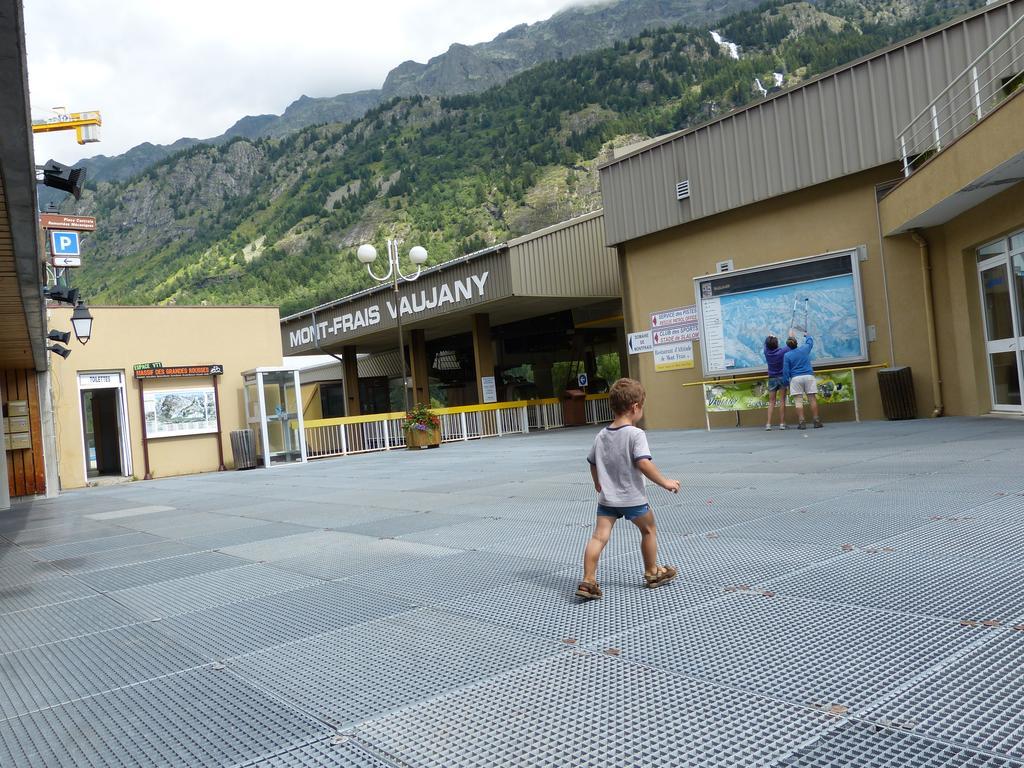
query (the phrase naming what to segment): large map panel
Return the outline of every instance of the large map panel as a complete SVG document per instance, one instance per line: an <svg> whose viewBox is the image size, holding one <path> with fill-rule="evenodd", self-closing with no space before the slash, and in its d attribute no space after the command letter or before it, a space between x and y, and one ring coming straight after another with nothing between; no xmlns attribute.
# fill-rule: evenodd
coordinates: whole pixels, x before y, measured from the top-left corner
<svg viewBox="0 0 1024 768"><path fill-rule="evenodd" d="M718 374L765 370L763 347L765 337L771 332L783 339L791 327L805 330L816 340L811 359L819 366L865 360L865 347L855 264L856 252L798 263L787 264L725 277L698 279L702 321L702 356L706 374Z"/></svg>

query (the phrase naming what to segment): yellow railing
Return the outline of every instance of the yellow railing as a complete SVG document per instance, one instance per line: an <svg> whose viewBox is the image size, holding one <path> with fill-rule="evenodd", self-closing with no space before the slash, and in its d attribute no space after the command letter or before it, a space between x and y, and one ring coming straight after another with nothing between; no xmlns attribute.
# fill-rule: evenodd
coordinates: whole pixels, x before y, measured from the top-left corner
<svg viewBox="0 0 1024 768"><path fill-rule="evenodd" d="M564 426L561 401L558 397L430 409L440 417L442 442L460 441L513 434L526 434L532 429L550 429ZM304 421L308 455L313 458L405 448L404 412L385 413ZM598 423L612 420L607 395L588 395L586 399L586 415L588 423Z"/></svg>

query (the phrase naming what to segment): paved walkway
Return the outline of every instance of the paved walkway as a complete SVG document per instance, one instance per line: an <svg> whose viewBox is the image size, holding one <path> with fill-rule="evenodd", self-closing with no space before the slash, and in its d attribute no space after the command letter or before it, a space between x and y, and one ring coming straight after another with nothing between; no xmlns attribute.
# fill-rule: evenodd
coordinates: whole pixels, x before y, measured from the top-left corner
<svg viewBox="0 0 1024 768"><path fill-rule="evenodd" d="M663 559L680 567L682 579L654 592L642 589L636 531L619 524L600 573L605 599L580 605L572 595L595 504L584 459L592 428L447 445L436 451L367 455L269 471L233 472L93 489L21 506L0 516L0 766L336 766L351 768L486 766L899 766L1024 766L1024 568L1024 422L992 418L836 425L808 433L742 431L651 433L655 460L684 486L678 498L655 492Z"/></svg>

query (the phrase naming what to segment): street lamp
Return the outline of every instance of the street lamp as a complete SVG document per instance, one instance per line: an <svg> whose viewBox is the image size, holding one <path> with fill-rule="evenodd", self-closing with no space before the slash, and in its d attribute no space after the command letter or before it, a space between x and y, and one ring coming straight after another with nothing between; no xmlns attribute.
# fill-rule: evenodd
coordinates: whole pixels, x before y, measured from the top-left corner
<svg viewBox="0 0 1024 768"><path fill-rule="evenodd" d="M93 318L87 307L82 300L78 300L77 304L71 316L71 321L76 338L83 345L87 343L91 337Z"/></svg>
<svg viewBox="0 0 1024 768"><path fill-rule="evenodd" d="M399 241L388 239L387 243L388 263L389 267L386 275L380 276L374 273L372 266L377 257L377 249L372 244L362 244L357 251L357 257L360 262L366 265L368 273L374 280L380 283L392 282L395 296L395 304L398 333L398 344L399 360L402 372L402 385L406 412L411 410L407 383L408 379L404 350L404 343L401 314L401 307L398 294L400 281L414 281L419 277L422 265L428 260L427 250L421 246L413 246L408 253L409 260L417 267L414 275L406 275L401 270L399 259Z"/></svg>

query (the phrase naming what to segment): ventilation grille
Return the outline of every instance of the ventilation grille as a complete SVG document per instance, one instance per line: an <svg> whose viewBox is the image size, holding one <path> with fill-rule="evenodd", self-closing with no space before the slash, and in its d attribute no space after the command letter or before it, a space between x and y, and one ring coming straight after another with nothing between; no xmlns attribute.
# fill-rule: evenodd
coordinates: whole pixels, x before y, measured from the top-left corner
<svg viewBox="0 0 1024 768"><path fill-rule="evenodd" d="M734 264L732 259L728 260L722 261L716 263L716 273L721 274L734 271Z"/></svg>
<svg viewBox="0 0 1024 768"><path fill-rule="evenodd" d="M678 182L676 188L676 192L677 200L682 200L690 197L690 184L688 179Z"/></svg>

